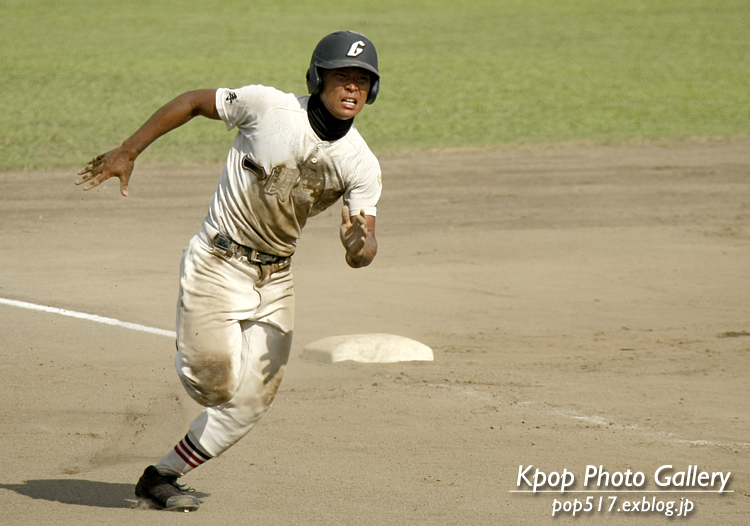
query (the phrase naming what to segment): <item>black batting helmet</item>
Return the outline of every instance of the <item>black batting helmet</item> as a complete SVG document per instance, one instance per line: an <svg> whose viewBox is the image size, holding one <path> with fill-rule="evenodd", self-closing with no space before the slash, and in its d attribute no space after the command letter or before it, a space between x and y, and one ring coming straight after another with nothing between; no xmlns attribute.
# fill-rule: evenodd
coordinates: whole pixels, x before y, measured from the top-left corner
<svg viewBox="0 0 750 526"><path fill-rule="evenodd" d="M323 82L319 68L326 69L335 69L347 67L358 67L371 72L371 82L370 89L366 103L371 105L378 95L380 84L380 78L378 70L378 58L374 44L364 35L350 31L339 31L330 34L323 38L315 48L307 74L307 84L310 95L316 95L321 91Z"/></svg>

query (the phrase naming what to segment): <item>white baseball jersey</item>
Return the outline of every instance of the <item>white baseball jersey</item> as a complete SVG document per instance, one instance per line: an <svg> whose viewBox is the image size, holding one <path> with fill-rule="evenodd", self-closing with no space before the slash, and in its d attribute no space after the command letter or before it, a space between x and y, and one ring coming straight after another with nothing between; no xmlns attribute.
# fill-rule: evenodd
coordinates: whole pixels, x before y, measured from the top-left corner
<svg viewBox="0 0 750 526"><path fill-rule="evenodd" d="M339 140L330 142L319 139L308 121L307 108L308 97L285 93L269 87L253 85L237 89L218 89L216 93L216 107L228 130L238 130L204 224L205 230L222 232L238 243L281 256L288 256L293 253L301 231L308 218L328 208L342 196L352 215L364 210L366 215L376 216L376 207L381 191L381 173L378 161L354 126Z"/></svg>

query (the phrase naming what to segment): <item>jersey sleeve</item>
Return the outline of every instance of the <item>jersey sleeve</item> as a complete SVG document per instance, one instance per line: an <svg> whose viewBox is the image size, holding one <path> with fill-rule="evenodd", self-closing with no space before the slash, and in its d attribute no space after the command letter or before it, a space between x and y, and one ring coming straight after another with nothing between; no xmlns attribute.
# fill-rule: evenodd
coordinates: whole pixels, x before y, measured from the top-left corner
<svg viewBox="0 0 750 526"><path fill-rule="evenodd" d="M220 117L225 123L228 131L236 127L253 127L267 110L277 104L277 100L282 94L273 88L259 85L253 85L235 89L221 88L216 90L216 107Z"/></svg>
<svg viewBox="0 0 750 526"><path fill-rule="evenodd" d="M349 209L352 216L357 215L363 210L365 215L376 216L377 206L382 190L382 176L379 164L374 156L365 164L362 171L347 188L344 197L344 203Z"/></svg>

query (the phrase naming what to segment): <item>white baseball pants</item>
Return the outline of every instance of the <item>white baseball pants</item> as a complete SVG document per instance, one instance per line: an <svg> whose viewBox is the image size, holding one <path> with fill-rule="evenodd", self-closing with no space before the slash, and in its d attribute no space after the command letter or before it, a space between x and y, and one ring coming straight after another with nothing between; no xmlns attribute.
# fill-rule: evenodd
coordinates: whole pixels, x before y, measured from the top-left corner
<svg viewBox="0 0 750 526"><path fill-rule="evenodd" d="M241 258L226 259L216 253L205 230L191 240L183 255L177 315L177 354L175 364L179 377L190 396L206 408L190 425L190 434L204 452L214 457L222 453L246 435L269 408L279 387L289 356L292 342L294 307L293 281L290 267L272 274L262 282L258 267Z"/></svg>

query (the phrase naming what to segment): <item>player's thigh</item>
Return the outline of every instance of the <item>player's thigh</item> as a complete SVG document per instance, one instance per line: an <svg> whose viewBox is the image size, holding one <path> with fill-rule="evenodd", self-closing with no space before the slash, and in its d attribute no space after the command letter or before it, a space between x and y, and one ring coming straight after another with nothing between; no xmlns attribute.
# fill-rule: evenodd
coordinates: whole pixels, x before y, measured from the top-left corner
<svg viewBox="0 0 750 526"><path fill-rule="evenodd" d="M259 296L252 287L254 277L208 252L194 239L186 251L183 260L178 301L177 324L177 342L178 352L176 364L179 373L189 392L203 405L222 403L233 396L240 382L243 354L243 342L242 329L239 319L256 309L259 302Z"/></svg>

